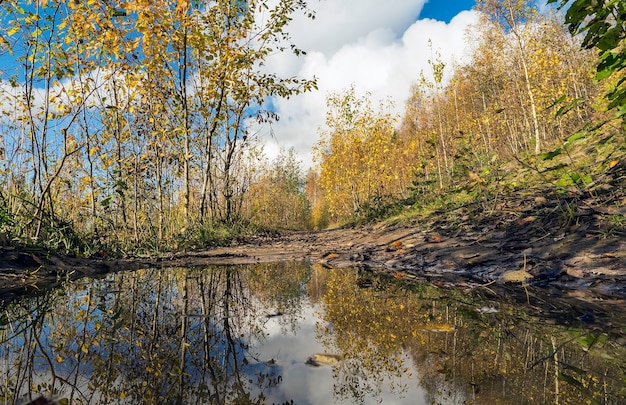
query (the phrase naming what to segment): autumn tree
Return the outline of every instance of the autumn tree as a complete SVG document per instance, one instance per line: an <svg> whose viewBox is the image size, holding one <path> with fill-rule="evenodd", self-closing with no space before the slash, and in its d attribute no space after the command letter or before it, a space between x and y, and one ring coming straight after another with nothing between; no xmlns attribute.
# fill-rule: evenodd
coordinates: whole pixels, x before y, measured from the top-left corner
<svg viewBox="0 0 626 405"><path fill-rule="evenodd" d="M534 151L537 155L541 150L541 131L537 115L538 109L534 94L529 72L528 51L528 37L526 31L529 27L532 27L532 20L537 14L536 8L529 5L528 0L482 0L479 4L479 10L483 11L483 15L487 16L490 22L501 27L500 29L512 36L515 42L514 53L512 54L521 66L523 77L525 95L528 99L529 114L532 125L532 131L534 142Z"/></svg>
<svg viewBox="0 0 626 405"><path fill-rule="evenodd" d="M325 229L329 224L329 217L328 206L319 182L320 176L318 171L312 168L307 171L305 178L305 191L311 210L310 226L315 229Z"/></svg>
<svg viewBox="0 0 626 405"><path fill-rule="evenodd" d="M1 71L3 124L9 129L3 139L8 160L2 183L11 198L20 195L10 213L24 215L30 223L21 237L47 239L41 229L62 229L56 219L69 221L67 225L107 241L116 240L130 242L155 241L157 245L187 231L190 226L211 226L212 222L237 223L251 178L250 168L258 145L248 131L254 122L269 123L278 117L266 104L269 97L286 97L316 88L315 80L279 76L263 67L266 61L277 52L303 53L289 38L287 28L295 12L314 17L304 0L254 1L114 1L38 2L28 0L1 3L3 27L0 31L0 52L15 59Z"/></svg>
<svg viewBox="0 0 626 405"><path fill-rule="evenodd" d="M250 209L249 217L252 222L264 229L272 230L283 229L307 229L310 223L310 204L304 191L304 182L301 165L297 158L295 150L292 148L287 150L282 149L277 157L271 162L267 168L252 185L248 197Z"/></svg>
<svg viewBox="0 0 626 405"><path fill-rule="evenodd" d="M411 90L399 131L399 138L405 142L405 153L412 157L413 166L407 165L403 171L412 171L415 175L411 188L414 195L433 195L435 183L440 187L465 187L475 192L498 171L499 162L514 158L521 159L529 152L535 154L537 144L534 140L535 117L540 131L540 140L547 146L559 142L585 125L591 117L598 92L591 70L594 56L589 52L580 52L578 39L571 37L560 22L560 17L549 12L539 16L536 10L527 10L522 24L517 25L519 40L506 24L498 22L510 14L501 15L508 2L491 2L490 6L501 14L486 15L480 24L471 28L467 34L474 46L469 63L451 65L450 79L434 92L436 80L427 81L425 73L418 78ZM444 141L448 155L447 164L443 150ZM520 39L526 67L521 60Z"/></svg>
<svg viewBox="0 0 626 405"><path fill-rule="evenodd" d="M381 103L378 112L374 109L368 95L363 97L357 96L355 88L352 87L344 92L330 95L327 99L328 111L326 121L327 130L321 132L321 138L315 148L315 158L321 169L320 176L320 184L332 216L336 219L361 210L368 210L385 198L398 192L398 179L394 159L396 136L394 128L395 118L391 113L390 104Z"/></svg>
<svg viewBox="0 0 626 405"><path fill-rule="evenodd" d="M499 184L500 164L511 159L525 159L563 141L593 118L592 105L596 104L599 89L592 75L593 54L579 51L580 39L571 37L561 23L560 17L549 10L542 14L532 2L507 0L486 0L478 3L482 16L479 24L470 28L467 34L473 45L469 61L446 66L432 48L429 60L429 69L421 73L412 87L401 123L397 129L391 116L386 115L387 107L374 108L369 99L356 97L354 88L342 94L333 94L328 99L327 128L316 148L316 159L320 166L319 183L333 219L337 220L370 209L373 201L406 199L410 192L412 199L403 201L413 203L446 190L467 190L469 196L480 196L485 199L498 194L497 190L487 189L486 184Z"/></svg>

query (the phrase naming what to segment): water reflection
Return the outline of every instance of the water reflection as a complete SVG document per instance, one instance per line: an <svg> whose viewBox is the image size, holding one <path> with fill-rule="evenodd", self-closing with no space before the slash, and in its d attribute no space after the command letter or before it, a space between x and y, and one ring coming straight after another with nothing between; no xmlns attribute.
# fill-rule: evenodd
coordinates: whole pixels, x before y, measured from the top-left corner
<svg viewBox="0 0 626 405"><path fill-rule="evenodd" d="M109 275L104 279L67 284L64 289L44 292L39 296L2 304L0 319L0 400L23 405L41 395L71 404L146 403L216 404L299 403L474 403L623 403L626 399L624 313L620 306L603 310L596 304L576 319L559 310L573 308L569 302L552 299L549 310L518 304L515 299L497 301L488 289L455 290L424 284L412 284L358 270L331 270L306 264L281 264L179 269L154 269Z"/></svg>

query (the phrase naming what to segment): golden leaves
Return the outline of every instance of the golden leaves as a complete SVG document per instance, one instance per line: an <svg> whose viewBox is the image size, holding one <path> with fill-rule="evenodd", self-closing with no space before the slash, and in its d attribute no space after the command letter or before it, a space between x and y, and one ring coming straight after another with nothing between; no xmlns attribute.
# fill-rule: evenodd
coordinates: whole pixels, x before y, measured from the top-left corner
<svg viewBox="0 0 626 405"><path fill-rule="evenodd" d="M321 165L320 184L325 192L325 197L336 218L343 217L361 209L364 204L368 204L372 199L381 197L387 194L400 191L399 178L395 176L397 157L400 153L399 143L394 139L393 130L395 119L391 114L375 112L368 95L361 97L357 96L354 87L342 93L331 95L327 100L328 109L327 124L330 130L322 134L320 142L316 145L315 158ZM381 111L390 110L389 105L381 104Z"/></svg>
<svg viewBox="0 0 626 405"><path fill-rule="evenodd" d="M23 161L50 168L48 173L41 173L42 188L49 179L51 203L59 207L59 214L86 232L93 232L96 222L113 223L112 218L134 216L134 231L142 230L141 218L178 218L176 203L166 209L158 206L156 196L167 181L169 185L162 200L177 200L182 184L207 184L204 190L193 190L193 198L211 199L211 215L216 215L223 198L234 198L244 202L249 179L255 172L242 151L252 150L251 142L233 142L227 138L247 125L248 115L271 95L287 96L312 89L315 81L262 73L259 68L267 56L278 51L290 14L305 6L286 0L257 2L271 9L277 19L265 25L255 19L254 8L242 2L217 1L206 7L193 7L191 1L135 0L113 3L100 0L49 2L43 7L15 8L15 21L8 21L0 34L0 46L3 50L22 40L34 45L14 47L21 61L12 83L15 92L22 92L16 102L15 121L28 131L35 146L23 150L40 150L39 156L25 156ZM280 202L305 212L306 200L296 193L284 193ZM106 210L95 204L99 196L115 195L121 203L108 205ZM277 213L295 223L294 217L280 211L269 197L265 201ZM224 152L223 144L238 144L234 153ZM30 86L23 86L22 77L31 77ZM251 41L253 35L261 35L264 41ZM142 201L132 208L130 198ZM205 181L203 176L226 181ZM231 157L236 161L217 164ZM146 232L152 232L154 225L147 225ZM23 136L16 132L5 136ZM37 90L26 95L28 88Z"/></svg>
<svg viewBox="0 0 626 405"><path fill-rule="evenodd" d="M447 333L454 332L456 329L453 325L444 323L438 324L434 323L436 324L428 324L421 327L422 330L424 331L440 333Z"/></svg>
<svg viewBox="0 0 626 405"><path fill-rule="evenodd" d="M7 32L8 37L9 36L12 36L16 34L16 33L20 31L20 27L17 25L16 25Z"/></svg>

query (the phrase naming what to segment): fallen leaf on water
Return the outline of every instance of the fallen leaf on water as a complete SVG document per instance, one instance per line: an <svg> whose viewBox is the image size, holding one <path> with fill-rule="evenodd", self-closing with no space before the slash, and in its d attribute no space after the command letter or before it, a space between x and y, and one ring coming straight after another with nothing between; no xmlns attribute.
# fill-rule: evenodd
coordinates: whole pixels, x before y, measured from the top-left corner
<svg viewBox="0 0 626 405"><path fill-rule="evenodd" d="M343 355L333 354L329 354L324 353L320 354L314 354L313 356L309 357L305 364L312 366L318 367L322 365L330 365L335 363L343 359Z"/></svg>

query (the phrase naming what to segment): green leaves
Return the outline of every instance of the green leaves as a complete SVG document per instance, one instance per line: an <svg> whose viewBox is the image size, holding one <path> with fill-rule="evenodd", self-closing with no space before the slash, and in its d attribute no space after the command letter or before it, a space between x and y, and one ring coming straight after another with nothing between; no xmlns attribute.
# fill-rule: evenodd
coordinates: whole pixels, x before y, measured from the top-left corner
<svg viewBox="0 0 626 405"><path fill-rule="evenodd" d="M600 52L598 61L596 79L604 80L622 71L626 66L626 2L619 0L598 1L594 0L576 0L568 6L565 18L566 23L573 36L584 32L585 36L582 45L586 48L597 48ZM626 77L619 78L611 91L607 92L606 97L609 102L608 109L616 109L616 115L620 117L626 114ZM554 3L559 2L559 8L567 7L568 1L564 0L549 0L548 3Z"/></svg>
<svg viewBox="0 0 626 405"><path fill-rule="evenodd" d="M580 139L586 138L585 137L589 134L586 132L582 131L574 134L569 137L563 146L565 148L569 147L571 144Z"/></svg>
<svg viewBox="0 0 626 405"><path fill-rule="evenodd" d="M571 173L567 173L562 176L556 183L556 187L564 188L573 185L579 186L583 186L592 183L592 178L588 175L582 175L578 173L575 172Z"/></svg>
<svg viewBox="0 0 626 405"><path fill-rule="evenodd" d="M344 219L354 213L362 211L374 201L378 201L401 189L398 173L398 163L402 155L401 143L393 135L395 116L384 112L392 110L390 103L381 103L377 111L373 106L369 94L363 97L357 95L354 86L344 92L331 95L327 100L328 110L326 124L330 130L322 134L322 140L316 145L315 160L321 165L320 184L325 194L331 213L338 218Z"/></svg>
<svg viewBox="0 0 626 405"><path fill-rule="evenodd" d="M552 151L546 152L539 155L540 160L551 160L558 156L562 154L562 152L566 150L575 142L588 136L588 133L584 131L580 131L570 136L562 146Z"/></svg>

